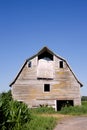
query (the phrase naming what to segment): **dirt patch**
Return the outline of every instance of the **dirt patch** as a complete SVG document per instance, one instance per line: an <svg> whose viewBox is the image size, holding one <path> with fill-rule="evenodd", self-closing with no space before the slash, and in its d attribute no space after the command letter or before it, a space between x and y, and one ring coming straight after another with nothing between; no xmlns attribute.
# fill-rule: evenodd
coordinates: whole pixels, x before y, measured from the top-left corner
<svg viewBox="0 0 87 130"><path fill-rule="evenodd" d="M82 116L80 117L74 117L64 118L63 120L59 121L59 122L55 129L53 130L87 130L87 116L83 116L85 117Z"/></svg>
<svg viewBox="0 0 87 130"><path fill-rule="evenodd" d="M58 118L62 119L72 117L71 115L67 115L59 114L40 114L41 116L45 116Z"/></svg>

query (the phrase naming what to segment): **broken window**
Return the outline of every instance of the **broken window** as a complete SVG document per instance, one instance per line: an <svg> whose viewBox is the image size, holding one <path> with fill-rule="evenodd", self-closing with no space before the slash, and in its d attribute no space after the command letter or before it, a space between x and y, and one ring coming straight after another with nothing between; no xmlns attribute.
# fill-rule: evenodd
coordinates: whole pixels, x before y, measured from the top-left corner
<svg viewBox="0 0 87 130"><path fill-rule="evenodd" d="M50 90L50 84L44 84L44 92L49 92Z"/></svg>
<svg viewBox="0 0 87 130"><path fill-rule="evenodd" d="M63 68L63 61L60 61L59 63L59 67L62 68Z"/></svg>
<svg viewBox="0 0 87 130"><path fill-rule="evenodd" d="M28 62L28 66L30 69L31 65L31 61Z"/></svg>
<svg viewBox="0 0 87 130"><path fill-rule="evenodd" d="M39 55L38 56L38 60L43 59L47 60L48 61L53 60L53 55L46 51L44 52Z"/></svg>

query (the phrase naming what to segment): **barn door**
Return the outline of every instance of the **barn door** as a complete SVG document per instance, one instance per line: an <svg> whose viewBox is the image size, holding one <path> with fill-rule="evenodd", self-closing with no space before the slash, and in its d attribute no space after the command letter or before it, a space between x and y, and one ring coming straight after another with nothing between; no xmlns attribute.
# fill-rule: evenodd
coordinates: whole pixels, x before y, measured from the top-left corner
<svg viewBox="0 0 87 130"><path fill-rule="evenodd" d="M68 107L69 106L73 106L73 100L56 100L56 110L58 111L62 109L60 108L67 106Z"/></svg>

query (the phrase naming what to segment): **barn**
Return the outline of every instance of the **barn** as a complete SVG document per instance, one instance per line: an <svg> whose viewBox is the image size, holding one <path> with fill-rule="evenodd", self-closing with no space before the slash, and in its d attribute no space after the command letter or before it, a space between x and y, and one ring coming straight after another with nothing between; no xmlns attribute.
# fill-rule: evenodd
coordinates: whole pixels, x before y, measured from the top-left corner
<svg viewBox="0 0 87 130"><path fill-rule="evenodd" d="M26 60L22 66L20 70L17 75L13 81L10 85L12 93L13 99L16 100L21 101L25 103L31 108L35 108L41 105L47 105L52 107L56 110L60 110L62 106L67 105L73 105L71 106L81 105L81 98L80 89L83 85L82 84L77 78L73 72L69 65L65 59L57 55L47 47L43 47L39 52Z"/></svg>

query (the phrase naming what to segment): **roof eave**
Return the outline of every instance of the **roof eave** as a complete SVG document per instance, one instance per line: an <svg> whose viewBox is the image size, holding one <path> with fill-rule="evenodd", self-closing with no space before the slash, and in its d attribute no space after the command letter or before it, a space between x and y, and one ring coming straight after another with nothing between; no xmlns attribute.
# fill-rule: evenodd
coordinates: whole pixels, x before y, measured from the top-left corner
<svg viewBox="0 0 87 130"><path fill-rule="evenodd" d="M39 55L44 51L46 50L53 55L54 55L59 58L65 62L66 62L66 63L68 66L70 70L79 84L80 84L81 87L83 87L83 85L77 78L71 68L68 64L66 60L60 56L57 55L45 46L45 47L42 48L38 53L27 59L26 60L21 69L14 80L13 81L9 86L11 87L16 81L24 67L27 62L35 57Z"/></svg>
<svg viewBox="0 0 87 130"><path fill-rule="evenodd" d="M21 68L19 72L16 76L14 80L9 84L10 87L15 83L21 72L25 66L27 62L27 60L26 60Z"/></svg>

